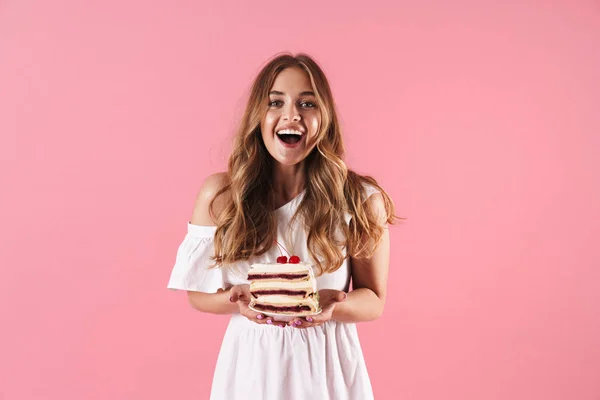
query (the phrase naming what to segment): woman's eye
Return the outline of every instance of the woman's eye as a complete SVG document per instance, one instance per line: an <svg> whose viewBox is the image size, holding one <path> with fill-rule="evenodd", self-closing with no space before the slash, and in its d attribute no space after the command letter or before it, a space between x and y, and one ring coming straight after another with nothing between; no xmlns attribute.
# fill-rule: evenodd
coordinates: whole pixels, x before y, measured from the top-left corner
<svg viewBox="0 0 600 400"><path fill-rule="evenodd" d="M312 102L308 101L304 101L300 103L300 107L305 108L315 108L316 106L316 104ZM279 107L283 105L283 102L280 100L274 100L268 102L269 107Z"/></svg>

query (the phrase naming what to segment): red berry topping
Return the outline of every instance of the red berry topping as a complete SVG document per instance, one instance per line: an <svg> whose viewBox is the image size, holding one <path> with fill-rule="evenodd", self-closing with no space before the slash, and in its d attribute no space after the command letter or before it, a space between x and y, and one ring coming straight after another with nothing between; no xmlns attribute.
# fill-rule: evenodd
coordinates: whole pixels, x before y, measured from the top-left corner
<svg viewBox="0 0 600 400"><path fill-rule="evenodd" d="M297 256L294 255L290 257L289 261L290 263L294 263L295 264L300 262L300 258Z"/></svg>
<svg viewBox="0 0 600 400"><path fill-rule="evenodd" d="M278 256L280 257L276 257L278 258L276 259L278 263L287 263L288 261L287 257L285 256Z"/></svg>

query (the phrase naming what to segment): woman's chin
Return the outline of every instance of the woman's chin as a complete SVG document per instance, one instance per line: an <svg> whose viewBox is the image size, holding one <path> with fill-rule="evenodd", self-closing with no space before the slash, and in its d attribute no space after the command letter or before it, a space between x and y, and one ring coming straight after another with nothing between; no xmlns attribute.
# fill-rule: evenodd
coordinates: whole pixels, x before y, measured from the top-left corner
<svg viewBox="0 0 600 400"><path fill-rule="evenodd" d="M283 166L294 166L302 162L304 158L300 157L296 155L292 157L288 155L284 155L280 154L279 156L275 158L276 161Z"/></svg>
<svg viewBox="0 0 600 400"><path fill-rule="evenodd" d="M297 165L302 161L300 160L277 160L280 165L289 167Z"/></svg>

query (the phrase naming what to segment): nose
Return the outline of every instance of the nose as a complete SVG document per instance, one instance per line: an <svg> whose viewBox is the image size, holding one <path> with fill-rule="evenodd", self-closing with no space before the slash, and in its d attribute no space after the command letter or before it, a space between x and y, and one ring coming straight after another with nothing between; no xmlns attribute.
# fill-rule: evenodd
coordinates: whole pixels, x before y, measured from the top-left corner
<svg viewBox="0 0 600 400"><path fill-rule="evenodd" d="M289 120L290 116L292 121L300 121L301 118L297 108L295 105L290 105L284 109L282 117L285 120Z"/></svg>

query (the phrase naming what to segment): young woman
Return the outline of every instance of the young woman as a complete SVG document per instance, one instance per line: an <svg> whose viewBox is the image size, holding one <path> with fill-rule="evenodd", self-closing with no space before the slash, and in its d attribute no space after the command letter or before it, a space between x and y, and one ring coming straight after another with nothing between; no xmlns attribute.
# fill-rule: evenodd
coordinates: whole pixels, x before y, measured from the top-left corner
<svg viewBox="0 0 600 400"><path fill-rule="evenodd" d="M283 54L268 62L255 79L228 164L227 172L217 173L206 178L198 193L187 234L178 250L168 287L187 291L190 305L201 312L232 315L222 344L213 379L211 400L245 399L302 400L309 399L373 399L372 390L356 329L357 322L374 320L382 314L386 297L390 244L387 225L395 220L393 202L374 179L354 173L344 164L342 136L329 84L322 70L309 56ZM309 317L296 318L287 322L253 311L248 306L250 297L247 273L252 263L273 262L282 254L281 248L315 266L322 313Z"/></svg>

